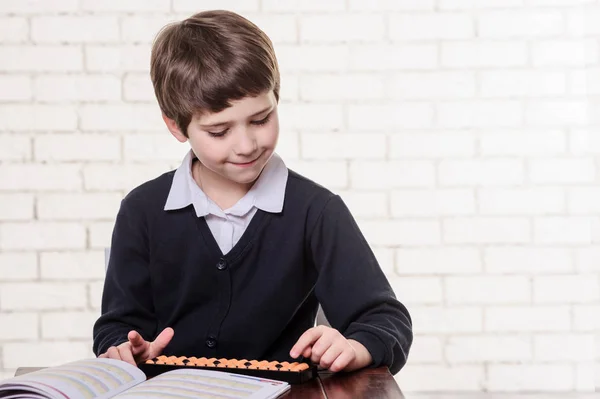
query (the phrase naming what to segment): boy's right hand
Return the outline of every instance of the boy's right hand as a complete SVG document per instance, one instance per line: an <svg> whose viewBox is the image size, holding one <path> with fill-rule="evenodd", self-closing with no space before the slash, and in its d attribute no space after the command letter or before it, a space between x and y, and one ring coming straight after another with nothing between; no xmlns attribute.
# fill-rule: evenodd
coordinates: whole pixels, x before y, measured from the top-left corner
<svg viewBox="0 0 600 399"><path fill-rule="evenodd" d="M152 359L160 355L164 349L170 342L174 334L174 330L168 326L159 334L153 342L145 341L137 331L133 330L128 333L128 341L116 346L112 346L104 353L98 356L98 358L110 358L125 361L135 366L139 363Z"/></svg>

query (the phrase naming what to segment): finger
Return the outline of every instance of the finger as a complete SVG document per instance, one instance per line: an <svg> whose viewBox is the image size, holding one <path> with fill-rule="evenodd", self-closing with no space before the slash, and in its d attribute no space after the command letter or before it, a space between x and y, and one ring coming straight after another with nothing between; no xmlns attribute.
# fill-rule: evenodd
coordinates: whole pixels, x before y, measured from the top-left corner
<svg viewBox="0 0 600 399"><path fill-rule="evenodd" d="M309 329L303 333L295 344L290 351L290 356L293 358L297 358L301 354L316 341L320 338L323 333L323 329L318 327L314 327Z"/></svg>
<svg viewBox="0 0 600 399"><path fill-rule="evenodd" d="M107 353L107 357L113 359L121 360L121 358L118 351L116 347L113 346L109 348L106 353Z"/></svg>
<svg viewBox="0 0 600 399"><path fill-rule="evenodd" d="M159 356L172 339L174 335L174 329L168 327L163 330L149 346L149 351L148 358L153 358Z"/></svg>
<svg viewBox="0 0 600 399"><path fill-rule="evenodd" d="M344 370L355 358L357 354L353 351L342 351L342 352L329 367L329 370L333 372L338 372Z"/></svg>
<svg viewBox="0 0 600 399"><path fill-rule="evenodd" d="M101 354L97 357L100 358L107 358L107 354L106 352Z"/></svg>
<svg viewBox="0 0 600 399"><path fill-rule="evenodd" d="M325 369L329 369L334 362L344 351L344 346L339 344L335 345L330 346L328 350L320 357L319 366Z"/></svg>
<svg viewBox="0 0 600 399"><path fill-rule="evenodd" d="M311 360L315 363L320 363L321 357L334 345L336 341L344 338L339 336L340 334L335 330L327 330L312 346Z"/></svg>
<svg viewBox="0 0 600 399"><path fill-rule="evenodd" d="M302 356L306 358L310 358L312 354L312 347L310 346L308 346L304 351L302 354Z"/></svg>
<svg viewBox="0 0 600 399"><path fill-rule="evenodd" d="M137 331L133 330L129 332L128 337L129 343L131 347L131 351L133 356L137 356L143 353L148 351L150 343L143 339L143 338Z"/></svg>
<svg viewBox="0 0 600 399"><path fill-rule="evenodd" d="M136 366L136 362L135 361L131 350L131 346L129 342L123 344L118 347L117 348L120 356L122 360L127 362L135 366Z"/></svg>

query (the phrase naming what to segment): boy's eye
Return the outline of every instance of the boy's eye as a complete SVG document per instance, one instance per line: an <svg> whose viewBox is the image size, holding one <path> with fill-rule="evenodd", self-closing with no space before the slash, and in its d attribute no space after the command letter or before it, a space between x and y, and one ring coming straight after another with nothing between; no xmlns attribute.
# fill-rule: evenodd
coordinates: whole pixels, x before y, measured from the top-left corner
<svg viewBox="0 0 600 399"><path fill-rule="evenodd" d="M225 135L227 133L228 129L226 129L220 132L208 132L210 136L215 137L221 137Z"/></svg>
<svg viewBox="0 0 600 399"><path fill-rule="evenodd" d="M256 121L251 121L251 124L256 125L262 125L266 124L269 120L270 114L264 118L260 120Z"/></svg>

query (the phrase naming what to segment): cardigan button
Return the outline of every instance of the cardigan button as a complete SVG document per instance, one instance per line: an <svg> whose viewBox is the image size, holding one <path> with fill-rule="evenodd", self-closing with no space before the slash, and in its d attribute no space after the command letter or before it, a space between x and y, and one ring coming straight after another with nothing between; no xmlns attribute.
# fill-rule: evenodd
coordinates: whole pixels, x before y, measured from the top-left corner
<svg viewBox="0 0 600 399"><path fill-rule="evenodd" d="M207 339L206 342L207 347L212 348L214 348L216 346L217 342L215 338L211 337Z"/></svg>
<svg viewBox="0 0 600 399"><path fill-rule="evenodd" d="M221 270L225 270L227 268L227 264L225 260L221 258L217 264L217 269Z"/></svg>

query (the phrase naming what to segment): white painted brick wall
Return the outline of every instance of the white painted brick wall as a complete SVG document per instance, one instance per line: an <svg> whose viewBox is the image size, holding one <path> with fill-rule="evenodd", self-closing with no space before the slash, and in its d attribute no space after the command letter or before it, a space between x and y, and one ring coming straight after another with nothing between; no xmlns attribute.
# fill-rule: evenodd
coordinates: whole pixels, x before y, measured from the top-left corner
<svg viewBox="0 0 600 399"><path fill-rule="evenodd" d="M9 377L16 367L59 364L91 355L91 328L100 310L104 273L104 249L108 247L121 197L138 184L178 166L188 147L175 141L164 127L149 76L150 47L157 32L165 24L206 8L238 10L266 31L274 43L282 75L279 150L288 166L338 193L352 211L399 299L407 304L414 321L415 341L406 367L396 377L403 391L590 391L600 386L600 97L600 1L594 0L222 0L1 0L0 5L0 378Z"/></svg>

